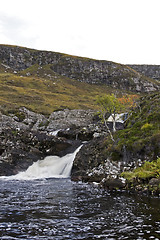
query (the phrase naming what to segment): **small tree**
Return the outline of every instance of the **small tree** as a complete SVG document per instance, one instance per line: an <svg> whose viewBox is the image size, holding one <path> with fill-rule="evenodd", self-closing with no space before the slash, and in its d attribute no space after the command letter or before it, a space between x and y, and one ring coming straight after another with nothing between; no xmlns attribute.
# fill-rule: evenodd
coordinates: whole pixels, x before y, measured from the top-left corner
<svg viewBox="0 0 160 240"><path fill-rule="evenodd" d="M121 112L125 110L125 111L129 109L130 107L135 106L135 102L134 99L138 97L136 95L130 96L125 95L120 98L116 98L114 94L110 94L112 95L107 95L101 96L97 98L97 103L100 107L100 111L99 115L102 120L104 123L110 135L113 142L114 142L113 134L112 133L109 128L107 124L106 118L106 114L108 113L112 116L113 122L113 132L117 131L116 130L116 115Z"/></svg>
<svg viewBox="0 0 160 240"><path fill-rule="evenodd" d="M115 124L116 120L116 113L119 112L120 108L120 104L117 98L112 94L113 95L105 95L97 98L97 103L100 107L100 111L99 115L103 122L104 122L105 126L111 137L112 141L114 141L114 139L112 133L109 128L107 124L106 118L106 114L109 113L111 116L112 114L113 122L113 132L117 131L116 130Z"/></svg>
<svg viewBox="0 0 160 240"><path fill-rule="evenodd" d="M129 98L123 96L123 97L119 99L114 96L116 95L112 94L111 95L107 95L101 96L97 98L97 103L100 107L100 111L99 115L102 120L104 123L106 128L110 135L113 142L114 142L113 134L112 133L109 128L107 124L106 117L106 115L108 112L111 117L112 115L113 123L113 132L116 132L116 115L121 112L126 108L126 103L128 103L130 102L126 100ZM122 99L124 100L125 98L125 101L122 101Z"/></svg>

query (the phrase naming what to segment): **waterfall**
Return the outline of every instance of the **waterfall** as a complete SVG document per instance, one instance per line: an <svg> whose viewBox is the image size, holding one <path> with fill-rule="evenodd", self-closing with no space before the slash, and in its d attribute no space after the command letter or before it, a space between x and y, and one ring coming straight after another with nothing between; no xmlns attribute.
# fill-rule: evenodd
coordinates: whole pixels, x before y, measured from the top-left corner
<svg viewBox="0 0 160 240"><path fill-rule="evenodd" d="M62 157L54 156L48 156L43 160L37 160L39 161L33 163L26 171L18 173L17 175L13 175L8 177L1 177L1 179L12 180L31 180L35 179L52 178L66 178L70 177L70 175L74 159L77 153L80 149L83 146L80 146L72 153L66 155Z"/></svg>

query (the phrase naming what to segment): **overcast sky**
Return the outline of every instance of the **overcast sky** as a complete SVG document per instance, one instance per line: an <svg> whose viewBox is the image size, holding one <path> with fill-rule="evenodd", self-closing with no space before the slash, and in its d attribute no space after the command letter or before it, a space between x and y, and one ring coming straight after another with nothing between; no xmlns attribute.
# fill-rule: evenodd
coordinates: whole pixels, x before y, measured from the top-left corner
<svg viewBox="0 0 160 240"><path fill-rule="evenodd" d="M88 57L103 60L107 60L127 64L160 64L160 0L0 0L0 43L16 45L43 50L55 51L74 55Z"/></svg>

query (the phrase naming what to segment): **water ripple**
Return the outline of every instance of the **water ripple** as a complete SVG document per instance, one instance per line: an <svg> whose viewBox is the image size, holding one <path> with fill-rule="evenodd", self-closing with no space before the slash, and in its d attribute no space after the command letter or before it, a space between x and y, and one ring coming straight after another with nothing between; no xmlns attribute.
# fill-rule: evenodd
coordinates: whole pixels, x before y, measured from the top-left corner
<svg viewBox="0 0 160 240"><path fill-rule="evenodd" d="M1 181L0 199L1 203L0 212L0 236L2 240L19 239L24 240L28 239L33 240L42 240L81 239L89 240L100 239L114 240L121 239L156 239L160 239L160 199L136 197L118 193L109 194L91 185L79 183L74 183L67 179L50 179L46 180L26 181Z"/></svg>

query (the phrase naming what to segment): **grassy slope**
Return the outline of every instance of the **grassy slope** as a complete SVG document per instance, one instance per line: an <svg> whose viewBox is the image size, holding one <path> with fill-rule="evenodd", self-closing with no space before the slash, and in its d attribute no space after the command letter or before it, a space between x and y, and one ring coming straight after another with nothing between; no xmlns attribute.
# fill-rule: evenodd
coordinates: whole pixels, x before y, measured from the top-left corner
<svg viewBox="0 0 160 240"><path fill-rule="evenodd" d="M124 152L124 145L126 150L130 155L131 159L135 158L138 160L139 158L145 162L141 167L135 169L131 172L125 172L121 175L126 178L130 182L132 187L133 184L137 185L141 184L146 186L151 178L156 178L160 180L160 158L158 158L160 155L160 93L152 93L142 98L137 105L137 107L132 111L130 116L126 123L126 126L124 130L120 130L116 132L114 136L116 141L115 144L107 142L108 146L107 147L107 152L113 160L117 161L123 156ZM156 189L160 190L160 184Z"/></svg>
<svg viewBox="0 0 160 240"><path fill-rule="evenodd" d="M133 151L142 151L145 147L147 143L152 142L155 137L160 138L160 93L153 93L145 97L143 97L131 114L126 124L126 126L125 130L117 132L117 137L120 139L118 143L120 147L124 145L124 144L130 149ZM152 157L156 158L156 155L160 152L155 152L155 156Z"/></svg>
<svg viewBox="0 0 160 240"><path fill-rule="evenodd" d="M34 111L43 113L47 114L57 109L71 108L72 109L80 108L85 109L89 108L93 109L97 108L95 101L96 95L103 93L108 93L112 91L109 87L105 86L92 85L84 83L77 82L76 80L72 80L66 77L60 76L52 71L52 75L49 75L49 71L45 70L45 76L43 75L42 70L38 74L34 72L38 66L34 66L34 69L30 69L23 72L17 74L11 73L4 73L1 68L0 79L0 104L2 108L8 110L24 106ZM31 76L25 76L27 71L31 73L31 70L33 71Z"/></svg>
<svg viewBox="0 0 160 240"><path fill-rule="evenodd" d="M67 108L74 109L80 108L83 109L98 109L95 100L97 95L101 95L107 93L116 93L117 96L122 96L125 92L119 80L122 76L128 79L130 77L132 83L132 77L137 75L136 71L124 65L113 63L114 67L109 67L109 74L112 80L119 85L116 85L117 89L110 86L104 85L89 84L72 79L59 74L53 71L53 66L49 65L45 65L45 56L51 57L59 59L57 65L70 68L70 65L73 59L81 60L82 64L84 62L93 65L95 60L86 58L57 53L41 51L37 51L37 50L14 46L7 46L5 47L11 48L14 53L14 47L17 54L18 53L23 53L26 58L25 63L30 60L30 55L25 55L33 52L35 60L41 58L42 64L41 66L36 64L16 74L13 69L7 68L0 62L0 103L1 109L8 111L21 106L24 106L34 111L46 114L48 114L55 110ZM76 76L81 79L83 72L75 72ZM142 79L152 82L152 79L148 79L143 76ZM108 62L109 66L112 65L112 62ZM67 58L71 58L68 63ZM78 68L78 64L74 66ZM5 50L7 55L8 50ZM25 48L28 52L26 53Z"/></svg>
<svg viewBox="0 0 160 240"><path fill-rule="evenodd" d="M20 106L24 106L34 111L41 113L48 114L55 110L60 109L68 108L73 109L98 109L95 100L97 95L101 95L107 93L115 92L121 95L122 93L117 90L112 88L105 85L99 85L83 83L77 81L60 75L54 72L50 69L50 65L39 67L38 65L34 65L28 68L23 71L16 73L10 70L6 70L1 64L0 71L0 104L2 109L7 111L15 108L19 108Z"/></svg>
<svg viewBox="0 0 160 240"><path fill-rule="evenodd" d="M132 169L132 171L126 171L121 174L121 176L127 179L127 188L140 191L150 191L151 193L160 194L160 93L156 92L142 97L138 100L137 105L130 113L130 115L125 125L125 128L114 133L115 143L111 140L109 135L102 146L104 158L105 159L109 158L113 161L136 161L140 158L143 162L142 166ZM152 185L150 182L151 178L153 181ZM124 157L127 156L127 159Z"/></svg>
<svg viewBox="0 0 160 240"><path fill-rule="evenodd" d="M140 103L137 103L137 107L133 109L127 122L124 130L120 130L115 133L116 144L110 148L112 153L113 151L114 160L118 159L123 153L124 147L131 153L133 157L138 155L145 158L143 160L156 160L160 153L160 97L160 93L153 93L141 98Z"/></svg>

